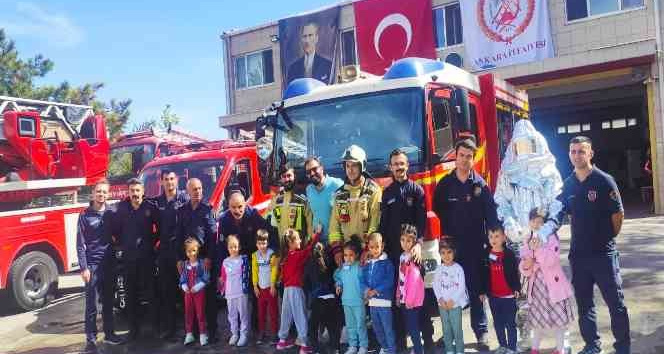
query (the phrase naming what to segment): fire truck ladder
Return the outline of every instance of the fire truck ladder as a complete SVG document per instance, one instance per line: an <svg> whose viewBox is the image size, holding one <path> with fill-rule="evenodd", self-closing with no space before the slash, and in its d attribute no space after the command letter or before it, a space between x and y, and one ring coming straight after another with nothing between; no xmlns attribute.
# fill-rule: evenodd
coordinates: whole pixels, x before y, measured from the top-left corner
<svg viewBox="0 0 664 354"><path fill-rule="evenodd" d="M61 120L68 131L74 136L78 136L78 132L75 130L73 125L80 123L86 118L94 114L92 106L53 102L4 96L0 96L0 141L6 140L4 133L4 119L2 115L8 111L24 112L31 111L39 112L40 117ZM16 181L0 183L0 192L23 191L27 190L84 186L86 182L85 178L67 178L65 179L35 180L27 181Z"/></svg>

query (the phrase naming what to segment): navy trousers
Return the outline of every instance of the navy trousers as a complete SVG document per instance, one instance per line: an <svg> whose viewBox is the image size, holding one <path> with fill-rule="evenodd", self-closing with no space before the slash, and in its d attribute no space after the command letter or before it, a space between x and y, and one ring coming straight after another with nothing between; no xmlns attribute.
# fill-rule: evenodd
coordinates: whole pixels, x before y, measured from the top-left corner
<svg viewBox="0 0 664 354"><path fill-rule="evenodd" d="M114 333L113 319L113 271L112 266L109 261L105 261L100 264L87 266L91 274L90 281L85 286L86 303L85 312L85 325L86 341L91 342L96 341L97 331L97 326L96 322L97 314L97 302L101 296L102 310L103 330L106 336Z"/></svg>
<svg viewBox="0 0 664 354"><path fill-rule="evenodd" d="M611 329L615 339L614 347L617 354L630 353L630 330L628 312L624 302L624 294L622 288L622 281L620 273L618 253L606 255L598 255L579 257L570 257L570 262L572 273L572 281L578 309L579 326L582 337L588 346L600 347L600 339L598 334L596 308L593 297L594 286L596 283L609 310L611 321Z"/></svg>

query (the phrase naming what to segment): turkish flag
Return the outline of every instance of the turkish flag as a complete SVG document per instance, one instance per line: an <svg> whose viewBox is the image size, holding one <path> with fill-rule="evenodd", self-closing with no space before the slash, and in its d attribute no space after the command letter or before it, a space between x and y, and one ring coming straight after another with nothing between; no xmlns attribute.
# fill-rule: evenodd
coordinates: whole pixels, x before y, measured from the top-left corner
<svg viewBox="0 0 664 354"><path fill-rule="evenodd" d="M386 70L394 61L406 57L419 57L435 59L436 57L433 30L433 17L431 0L365 0L354 2L357 44L361 70L377 75L384 75Z"/></svg>

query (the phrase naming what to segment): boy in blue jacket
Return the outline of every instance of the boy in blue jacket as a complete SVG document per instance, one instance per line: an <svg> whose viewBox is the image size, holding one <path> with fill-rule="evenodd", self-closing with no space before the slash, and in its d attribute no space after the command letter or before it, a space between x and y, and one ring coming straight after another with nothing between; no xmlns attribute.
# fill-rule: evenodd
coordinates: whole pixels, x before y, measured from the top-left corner
<svg viewBox="0 0 664 354"><path fill-rule="evenodd" d="M382 348L384 353L392 354L396 354L395 336L393 331L392 310L392 302L395 293L394 284L395 272L394 265L383 251L384 245L381 233L371 233L368 239L368 246L370 258L362 270L365 290L365 297L368 301L370 314L375 334L378 341Z"/></svg>

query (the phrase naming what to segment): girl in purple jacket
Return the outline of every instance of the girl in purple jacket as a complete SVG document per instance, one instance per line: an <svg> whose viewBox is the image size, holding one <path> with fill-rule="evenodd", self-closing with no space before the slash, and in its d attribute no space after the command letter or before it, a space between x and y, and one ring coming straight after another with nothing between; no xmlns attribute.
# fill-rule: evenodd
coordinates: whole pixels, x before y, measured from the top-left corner
<svg viewBox="0 0 664 354"><path fill-rule="evenodd" d="M574 319L571 297L573 295L571 286L561 267L560 260L560 246L558 237L555 233L549 236L546 243L541 243L538 237L533 235L545 222L547 215L537 209L533 209L529 214L530 226L532 233L520 251L521 261L519 266L521 272L528 280L527 292L529 305L527 324L533 331L531 354L539 354L539 348L542 336L547 333L555 333L557 348L552 354L560 354L565 353L564 337L568 326Z"/></svg>

